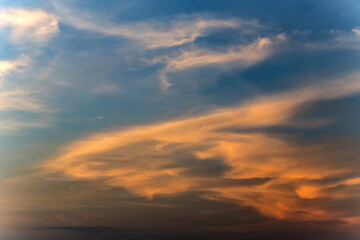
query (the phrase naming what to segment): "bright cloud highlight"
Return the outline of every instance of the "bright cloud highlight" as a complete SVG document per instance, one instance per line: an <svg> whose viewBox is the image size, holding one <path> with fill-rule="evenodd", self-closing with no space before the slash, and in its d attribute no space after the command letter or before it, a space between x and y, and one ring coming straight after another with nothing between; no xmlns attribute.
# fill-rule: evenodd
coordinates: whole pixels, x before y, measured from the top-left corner
<svg viewBox="0 0 360 240"><path fill-rule="evenodd" d="M44 11L40 9L31 10L19 8L2 8L0 11L0 28L10 28L10 33L11 39L16 42L30 41L31 42L42 42L48 39L58 32L59 32L58 21L55 16Z"/></svg>

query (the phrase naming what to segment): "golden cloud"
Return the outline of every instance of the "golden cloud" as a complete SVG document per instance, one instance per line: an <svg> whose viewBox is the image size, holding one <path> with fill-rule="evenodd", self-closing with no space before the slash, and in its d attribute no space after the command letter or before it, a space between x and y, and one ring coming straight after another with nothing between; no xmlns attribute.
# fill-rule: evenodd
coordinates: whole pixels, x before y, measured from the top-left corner
<svg viewBox="0 0 360 240"><path fill-rule="evenodd" d="M59 177L67 179L84 179L101 181L110 187L123 187L136 194L150 199L159 194L171 194L190 191L201 191L205 198L234 202L254 207L264 214L272 217L311 220L344 219L353 219L355 213L347 210L335 209L328 201L345 201L354 197L360 197L357 192L350 190L358 187L359 177L354 166L345 161L340 165L338 159L346 159L355 154L351 149L343 150L339 147L339 143L330 141L307 145L294 142L283 136L272 136L262 129L271 126L286 126L295 125L290 121L297 107L309 102L343 97L360 91L359 74L354 74L343 79L326 82L318 85L258 98L244 103L239 106L221 109L195 117L167 122L99 133L71 143L59 152L56 157L38 166L38 174L46 178ZM256 131L240 131L252 128L261 129Z"/></svg>

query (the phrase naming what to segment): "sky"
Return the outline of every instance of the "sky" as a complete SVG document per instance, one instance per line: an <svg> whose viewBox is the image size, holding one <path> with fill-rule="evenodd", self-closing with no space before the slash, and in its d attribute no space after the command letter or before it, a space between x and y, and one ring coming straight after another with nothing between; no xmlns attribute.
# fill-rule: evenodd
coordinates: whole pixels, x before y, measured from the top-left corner
<svg viewBox="0 0 360 240"><path fill-rule="evenodd" d="M120 1L72 0L0 0L0 240L7 240L169 240L201 239L218 240L282 240L355 240L360 238L360 4L357 0L145 0Z"/></svg>

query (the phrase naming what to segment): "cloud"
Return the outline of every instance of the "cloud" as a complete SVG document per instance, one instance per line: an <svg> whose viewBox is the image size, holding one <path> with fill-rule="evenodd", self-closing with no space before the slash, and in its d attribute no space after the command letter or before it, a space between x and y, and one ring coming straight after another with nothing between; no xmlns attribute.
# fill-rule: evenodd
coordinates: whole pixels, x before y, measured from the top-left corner
<svg viewBox="0 0 360 240"><path fill-rule="evenodd" d="M116 23L105 20L104 17L98 17L91 14L78 11L73 11L56 3L58 13L61 17L61 21L66 23L78 29L102 34L106 36L112 36L130 39L146 47L151 49L155 48L172 47L181 45L195 41L198 37L209 35L213 30L223 28L240 28L238 27L248 28L261 27L256 21L245 21L237 19L230 19L224 20L213 18L206 16L181 16L163 22L148 20L146 22L124 23Z"/></svg>
<svg viewBox="0 0 360 240"><path fill-rule="evenodd" d="M25 128L44 127L49 125L49 119L48 114L56 112L46 107L36 95L33 91L26 90L15 86L15 88L7 88L3 87L0 90L0 129L13 131ZM28 67L31 60L28 56L23 55L14 60L0 61L0 85L9 79L6 78L9 74L22 71Z"/></svg>
<svg viewBox="0 0 360 240"><path fill-rule="evenodd" d="M238 45L238 46L229 48L226 52L217 52L205 49L180 50L179 54L175 54L168 56L157 57L147 63L151 64L162 62L166 63L166 67L161 71L160 75L164 89L171 85L168 81L166 74L181 71L208 66L220 68L228 68L230 62L238 68L245 68L263 60L273 53L275 46L286 40L286 36L283 33L273 38L259 38L247 45Z"/></svg>
<svg viewBox="0 0 360 240"><path fill-rule="evenodd" d="M40 100L36 98L33 93L25 90L19 89L4 91L0 91L0 114L1 118L0 123L0 129L5 130L16 130L25 128L44 127L49 125L49 114L54 113L55 111L44 106Z"/></svg>
<svg viewBox="0 0 360 240"><path fill-rule="evenodd" d="M6 60L0 61L0 79L1 79L6 75L14 71L17 71L25 67L29 64L29 58L26 56L23 55L18 58L19 59L13 60Z"/></svg>
<svg viewBox="0 0 360 240"><path fill-rule="evenodd" d="M347 209L335 209L336 203L360 198L356 190L359 174L356 167L344 161L340 165L337 159L352 159L360 156L350 143L338 142L325 142L309 145L303 145L279 136L271 136L264 131L252 132L240 132L230 129L292 125L291 118L296 112L297 107L305 103L343 97L360 92L359 73L344 78L302 88L295 90L257 98L235 107L221 109L192 118L99 133L71 143L59 152L57 157L38 166L38 174L44 178L56 178L72 180L85 180L100 181L107 186L116 187L123 187L136 194L150 199L159 194L173 194L190 191L202 191L204 198L233 202L254 207L264 214L272 217L308 220L318 220L339 219L348 220L358 214ZM343 176L332 182L326 179ZM208 169L215 165L218 170ZM340 188L337 192L333 188Z"/></svg>
<svg viewBox="0 0 360 240"><path fill-rule="evenodd" d="M31 47L26 55L22 54L16 59L0 61L0 84L6 83L0 90L0 97L1 129L12 130L28 127L38 127L48 125L42 115L53 112L55 112L45 107L37 97L35 97L34 91L22 90L25 88L17 85L20 79L15 78L15 81L9 81L9 74L18 73L29 69L29 66L35 57L39 55L38 48L31 43L41 43L49 39L59 31L58 22L55 16L40 9L36 9L32 10L20 8L0 8L0 29L4 36L10 36L11 41L16 44L26 44ZM29 115L39 114L40 119ZM24 118L23 112L30 113ZM18 118L21 114L21 119Z"/></svg>
<svg viewBox="0 0 360 240"><path fill-rule="evenodd" d="M27 128L39 128L44 127L49 125L49 123L45 121L35 120L37 121L19 121L12 119L10 120L1 120L0 123L0 129L5 130L17 130Z"/></svg>
<svg viewBox="0 0 360 240"><path fill-rule="evenodd" d="M353 28L352 31L353 32L354 32L356 36L360 38L360 27L355 27L357 28Z"/></svg>
<svg viewBox="0 0 360 240"><path fill-rule="evenodd" d="M245 35L255 32L264 27L255 20L244 20L236 18L222 19L206 14L179 16L160 22L155 20L149 19L145 22L117 23L111 21L93 14L79 11L74 11L56 2L57 14L61 17L61 21L74 27L81 30L99 33L105 36L112 36L126 38L132 41L149 49L160 48L166 48L178 46L193 42L200 37L208 36L213 32L220 29L232 28ZM249 44L243 44L231 47L225 51L219 52L206 49L199 49L194 46L185 50L180 50L176 53L168 54L148 60L142 59L146 64L151 65L159 63L165 63L166 67L159 73L163 88L166 89L171 85L167 78L167 74L184 70L197 68L205 66L212 66L223 67L229 63L236 63L236 67L244 68L263 60L273 53L275 46L286 40L285 34L280 34L274 37L270 37L258 38Z"/></svg>
<svg viewBox="0 0 360 240"><path fill-rule="evenodd" d="M340 48L353 48L358 49L360 46L360 28L358 27L351 29L351 31L335 31L331 32L335 35L335 47Z"/></svg>
<svg viewBox="0 0 360 240"><path fill-rule="evenodd" d="M16 90L6 91L0 92L0 111L16 111L37 112L49 112L49 110L44 107L41 103L31 96L31 93L24 90L18 89Z"/></svg>
<svg viewBox="0 0 360 240"><path fill-rule="evenodd" d="M31 42L42 42L47 40L59 31L58 25L58 21L54 15L47 13L41 9L37 9L31 10L19 8L0 8L0 28L10 28L10 35L12 40L16 42L30 41Z"/></svg>
<svg viewBox="0 0 360 240"><path fill-rule="evenodd" d="M360 47L360 30L359 26L349 30L331 30L329 33L329 37L325 42L324 40L313 42L309 42L305 43L305 47L312 49L323 49L327 50L336 49L359 49Z"/></svg>

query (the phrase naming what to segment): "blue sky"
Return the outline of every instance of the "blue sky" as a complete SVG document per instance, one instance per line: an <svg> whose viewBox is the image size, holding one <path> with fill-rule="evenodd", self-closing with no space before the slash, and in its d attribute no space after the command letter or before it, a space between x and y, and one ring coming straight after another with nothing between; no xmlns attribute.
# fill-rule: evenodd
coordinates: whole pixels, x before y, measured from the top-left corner
<svg viewBox="0 0 360 240"><path fill-rule="evenodd" d="M205 237L236 239L262 239L267 236L279 239L280 229L289 228L288 239L355 239L358 234L359 218L359 153L360 34L359 1L352 0L290 1L209 1L89 1L3 1L0 6L0 189L1 237L7 240L60 238L75 239L149 239L168 239L177 235L181 239ZM117 213L118 217L111 216L111 212Z"/></svg>

